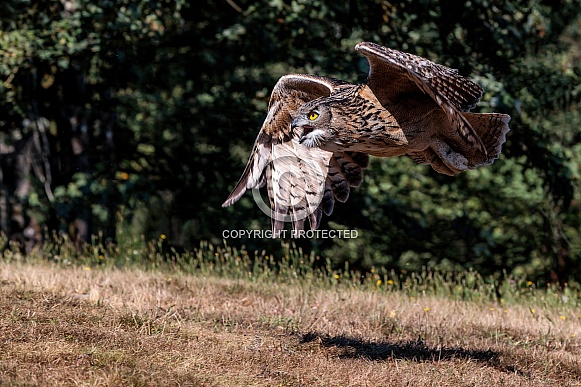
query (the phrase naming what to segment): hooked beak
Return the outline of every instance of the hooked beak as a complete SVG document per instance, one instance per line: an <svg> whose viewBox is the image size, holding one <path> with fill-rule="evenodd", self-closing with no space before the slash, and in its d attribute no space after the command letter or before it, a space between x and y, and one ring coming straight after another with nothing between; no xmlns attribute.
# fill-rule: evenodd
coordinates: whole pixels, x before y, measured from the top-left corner
<svg viewBox="0 0 581 387"><path fill-rule="evenodd" d="M295 131L294 130L294 129L301 126L301 121L300 117L296 117L291 123L291 130Z"/></svg>
<svg viewBox="0 0 581 387"><path fill-rule="evenodd" d="M312 126L308 125L304 125L304 121L301 117L297 117L292 121L291 126L291 132L294 136L295 133L295 129L299 128L302 129L301 138L299 139L299 143L303 143L305 136L313 130Z"/></svg>
<svg viewBox="0 0 581 387"><path fill-rule="evenodd" d="M303 145L310 148L314 147L318 147L324 144L327 140L324 131L313 126L312 126L310 121L303 117L298 117L292 121L291 126L291 130L295 136L295 134L300 136L299 140L299 144ZM300 132L293 132L297 128L301 130Z"/></svg>

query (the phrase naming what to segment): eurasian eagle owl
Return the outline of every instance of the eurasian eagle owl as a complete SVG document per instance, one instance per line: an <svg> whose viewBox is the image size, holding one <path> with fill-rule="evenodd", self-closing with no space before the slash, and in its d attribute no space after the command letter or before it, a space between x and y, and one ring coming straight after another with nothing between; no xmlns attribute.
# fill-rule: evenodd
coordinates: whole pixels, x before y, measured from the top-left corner
<svg viewBox="0 0 581 387"><path fill-rule="evenodd" d="M391 49L373 43L363 42L354 48L369 60L370 69L366 83L356 85L327 77L294 74L283 76L275 86L270 99L268 114L259 133L249 160L241 178L223 206L229 206L238 200L246 190L267 185L275 236L284 226L284 221L292 221L294 229L302 229L307 217L312 230L318 227L322 214L331 215L335 200L346 202L351 187L360 186L362 179L362 171L368 166L368 156L389 157L407 154L420 164L429 164L439 173L453 175L479 166L492 164L499 156L508 131L509 115L495 113L468 113L482 97L483 89L459 74L457 70L440 65L421 57Z"/></svg>

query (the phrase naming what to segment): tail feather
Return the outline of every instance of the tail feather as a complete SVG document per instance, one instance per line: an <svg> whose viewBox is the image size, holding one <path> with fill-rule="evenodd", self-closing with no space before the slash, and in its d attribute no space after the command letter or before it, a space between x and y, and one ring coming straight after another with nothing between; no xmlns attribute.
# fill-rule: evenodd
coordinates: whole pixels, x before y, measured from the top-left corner
<svg viewBox="0 0 581 387"><path fill-rule="evenodd" d="M508 125L511 117L508 115L497 113L470 113L464 112L464 116L481 139L487 151L486 155L478 153L471 162L474 167L482 165L490 165L499 157L502 147L506 140L506 135L510 129Z"/></svg>

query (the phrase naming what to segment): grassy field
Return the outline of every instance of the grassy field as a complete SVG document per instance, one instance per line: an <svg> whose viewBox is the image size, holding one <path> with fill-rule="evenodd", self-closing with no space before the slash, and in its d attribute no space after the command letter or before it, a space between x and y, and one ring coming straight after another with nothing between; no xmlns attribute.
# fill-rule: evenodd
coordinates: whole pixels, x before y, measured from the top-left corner
<svg viewBox="0 0 581 387"><path fill-rule="evenodd" d="M181 269L102 266L93 263L75 265L9 258L0 262L0 385L75 385L310 386L581 386L581 313L578 289L538 289L530 281L506 281L502 288L473 274L451 280L430 273L407 280L386 274L368 273L358 282L346 273L300 272L290 263L274 272L267 262L260 266L235 258L228 260L229 270L218 268L219 254L216 262L196 265L190 258L191 273Z"/></svg>

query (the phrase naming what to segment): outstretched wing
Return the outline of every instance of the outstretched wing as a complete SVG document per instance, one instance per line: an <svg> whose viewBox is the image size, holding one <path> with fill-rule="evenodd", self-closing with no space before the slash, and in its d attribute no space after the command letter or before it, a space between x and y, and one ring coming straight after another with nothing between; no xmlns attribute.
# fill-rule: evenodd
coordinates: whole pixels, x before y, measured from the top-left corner
<svg viewBox="0 0 581 387"><path fill-rule="evenodd" d="M275 236L283 229L285 221L292 222L295 229L302 229L307 217L312 230L318 227L322 213L328 215L332 212L335 200L343 202L348 198L350 187L360 185L362 178L362 169L367 168L368 156L356 153L333 153L317 148L309 148L298 143L301 133L292 133L291 123L296 111L305 103L315 99L331 95L337 88L349 84L332 78L296 74L283 76L274 87L269 104L269 111L256 140L246 167L239 181L223 205L224 207L234 204L249 189L258 188L267 185L273 229Z"/></svg>
<svg viewBox="0 0 581 387"><path fill-rule="evenodd" d="M483 93L483 89L468 79L458 74L457 70L440 65L418 56L387 48L374 43L362 42L357 45L355 49L369 60L370 68L367 84L376 95L381 103L390 110L397 110L397 106L406 101L413 100L421 101L427 96L441 108L458 131L458 135L466 142L486 155L487 151L481 139L461 112L471 110L480 99Z"/></svg>

